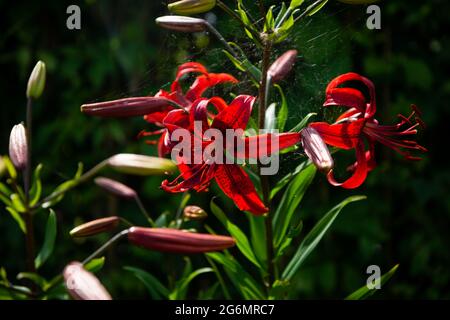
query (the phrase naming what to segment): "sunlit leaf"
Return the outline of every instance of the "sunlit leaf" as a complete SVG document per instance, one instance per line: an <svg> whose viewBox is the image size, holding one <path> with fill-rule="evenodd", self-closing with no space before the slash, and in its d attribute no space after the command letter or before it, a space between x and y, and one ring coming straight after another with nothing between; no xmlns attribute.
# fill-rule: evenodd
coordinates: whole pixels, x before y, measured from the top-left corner
<svg viewBox="0 0 450 320"><path fill-rule="evenodd" d="M26 233L26 226L25 222L22 217L14 208L10 207L6 207L6 210L11 214L12 218L16 221L23 233Z"/></svg>
<svg viewBox="0 0 450 320"><path fill-rule="evenodd" d="M56 238L57 228L56 214L51 208L48 216L45 234L44 241L43 245L39 253L35 259L35 265L36 269L40 268L44 263L51 255L53 251Z"/></svg>

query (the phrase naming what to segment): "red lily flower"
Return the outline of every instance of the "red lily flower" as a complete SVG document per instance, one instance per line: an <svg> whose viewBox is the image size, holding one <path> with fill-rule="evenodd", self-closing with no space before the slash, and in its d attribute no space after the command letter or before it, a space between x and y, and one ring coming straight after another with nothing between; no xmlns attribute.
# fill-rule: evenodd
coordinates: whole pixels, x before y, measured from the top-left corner
<svg viewBox="0 0 450 320"><path fill-rule="evenodd" d="M329 182L334 185L349 189L355 188L361 185L366 178L368 172L375 168L374 147L376 141L396 151L409 160L419 160L419 157L412 156L411 150L426 151L426 149L410 138L417 133L416 126L424 124L420 118L420 111L412 104L413 112L407 117L398 114L400 121L394 125L382 125L374 118L376 110L375 87L370 80L355 73L348 73L337 77L329 83L326 89L326 100L323 106L343 106L349 108L332 124L321 122L311 123L309 126L317 130L326 144L342 149L355 149L356 161L348 170L353 172L350 178L343 182L336 182L332 169L327 176ZM368 89L369 97L368 102L361 91L353 88L339 86L351 80L362 84ZM413 119L417 123L412 123Z"/></svg>
<svg viewBox="0 0 450 320"><path fill-rule="evenodd" d="M168 130L169 136L178 128L189 129L192 149L190 155L181 155L177 160L181 175L171 182L163 181L161 186L163 190L170 192L184 192L188 190L205 191L213 178L226 195L233 200L239 209L243 211L249 211L257 215L266 213L268 209L261 200L252 182L246 172L236 163L231 164L226 161L216 162L205 159L200 163L196 164L191 160L197 150L195 148L196 143L203 148L216 147L227 152L234 152L235 158L249 158L253 155L260 155L265 151L267 156L277 151L293 145L300 141L300 133L265 134L249 137L238 136L245 147L242 151L229 149L224 141L221 142L206 138L202 134L208 129L215 129L224 134L230 129L236 131L245 129L249 120L255 97L246 95L240 95L228 106L221 98L215 97L208 99L199 99L193 104L189 114L181 110L172 110L164 120L164 124ZM195 121L202 121L202 132L197 132L193 126ZM206 108L210 105L214 106L218 112L216 116L212 114ZM271 145L272 138L278 139L278 145Z"/></svg>
<svg viewBox="0 0 450 320"><path fill-rule="evenodd" d="M154 96L171 100L189 111L192 105L197 99L201 98L203 93L208 89L219 84L228 82L231 83L235 83L239 82L232 75L224 73L209 73L205 67L202 64L194 62L188 62L179 66L175 80L171 85L170 92L163 90L161 90ZM163 120L171 110L175 109L172 105L167 105L162 111L154 112L143 117L147 122L152 123L163 128ZM166 139L166 129L162 129L152 132L142 131L139 136L151 136L161 134L161 136L158 142L158 150L159 156L163 156L169 152L169 150L163 141ZM187 91L183 93L180 83L181 78L190 73L199 73L199 75ZM154 141L147 142L150 144L156 143Z"/></svg>

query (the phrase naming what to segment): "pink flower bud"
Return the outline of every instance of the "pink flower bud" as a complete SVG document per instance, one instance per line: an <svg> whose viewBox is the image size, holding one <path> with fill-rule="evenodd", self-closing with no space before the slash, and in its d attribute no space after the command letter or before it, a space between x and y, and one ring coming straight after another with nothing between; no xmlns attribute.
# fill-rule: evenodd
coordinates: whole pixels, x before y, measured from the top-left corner
<svg viewBox="0 0 450 320"><path fill-rule="evenodd" d="M302 139L301 138L302 145L306 154L315 166L321 171L326 173L330 171L334 166L334 162L332 158L328 148L318 132L314 128L310 127L306 127L301 131Z"/></svg>
<svg viewBox="0 0 450 320"><path fill-rule="evenodd" d="M94 180L97 185L109 192L117 196L122 197L128 199L133 199L137 197L136 191L127 186L126 185L114 180L107 178L101 177L99 177Z"/></svg>
<svg viewBox="0 0 450 320"><path fill-rule="evenodd" d="M276 83L284 79L291 70L295 62L298 53L297 50L289 50L279 57L277 59L269 68L268 73L272 80L272 82Z"/></svg>
<svg viewBox="0 0 450 320"><path fill-rule="evenodd" d="M26 134L26 130L23 124L19 124L14 126L12 130L10 135L9 148L9 154L10 158L16 169L21 170L25 169L27 165L27 159L28 147Z"/></svg>
<svg viewBox="0 0 450 320"><path fill-rule="evenodd" d="M102 218L91 221L83 224L76 227L69 232L72 237L86 237L113 230L117 227L120 221L120 218L116 216L112 216L110 217Z"/></svg>
<svg viewBox="0 0 450 320"><path fill-rule="evenodd" d="M89 115L101 117L126 117L143 116L154 112L161 111L169 106L169 103L167 99L159 97L134 97L130 98L127 98L103 102L81 105L81 112Z"/></svg>
<svg viewBox="0 0 450 320"><path fill-rule="evenodd" d="M201 32L206 30L207 26L207 22L203 19L181 16L172 15L170 16L164 16L156 18L156 23L160 26L167 29L175 31L192 33L195 32Z"/></svg>
<svg viewBox="0 0 450 320"><path fill-rule="evenodd" d="M84 269L82 264L79 262L72 262L66 266L63 272L63 276L65 281L66 288L71 297L76 300L112 300L111 296L97 278L90 272Z"/></svg>
<svg viewBox="0 0 450 320"><path fill-rule="evenodd" d="M151 250L186 254L210 252L223 250L235 245L235 241L232 237L216 235L186 232L178 229L158 228L151 228L133 227L129 229L128 238L131 243Z"/></svg>
<svg viewBox="0 0 450 320"><path fill-rule="evenodd" d="M197 206L186 206L184 209L183 214L186 219L193 220L200 220L204 219L208 216L206 212L201 208Z"/></svg>

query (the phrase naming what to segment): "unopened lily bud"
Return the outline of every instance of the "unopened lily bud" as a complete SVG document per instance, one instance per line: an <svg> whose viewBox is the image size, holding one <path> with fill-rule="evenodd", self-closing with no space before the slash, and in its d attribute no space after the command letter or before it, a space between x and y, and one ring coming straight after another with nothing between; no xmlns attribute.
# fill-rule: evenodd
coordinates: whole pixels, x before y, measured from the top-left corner
<svg viewBox="0 0 450 320"><path fill-rule="evenodd" d="M208 216L206 212L201 208L197 206L186 206L184 209L183 213L185 218L191 220L200 220L204 219Z"/></svg>
<svg viewBox="0 0 450 320"><path fill-rule="evenodd" d="M169 4L168 9L172 12L176 14L183 15L193 15L202 13L207 12L214 8L216 4L216 0L183 0L177 1Z"/></svg>
<svg viewBox="0 0 450 320"><path fill-rule="evenodd" d="M19 124L14 126L10 134L9 149L9 154L10 158L16 169L21 170L25 169L27 165L27 159L28 147L26 134L26 130L23 124Z"/></svg>
<svg viewBox="0 0 450 320"><path fill-rule="evenodd" d="M159 97L134 97L130 98L127 98L103 102L81 105L81 112L82 112L88 115L102 117L130 117L147 115L167 108L169 104L167 99Z"/></svg>
<svg viewBox="0 0 450 320"><path fill-rule="evenodd" d="M128 199L132 199L136 198L137 194L136 191L125 185L117 181L108 178L100 177L99 177L94 180L97 185L109 192L117 196Z"/></svg>
<svg viewBox="0 0 450 320"><path fill-rule="evenodd" d="M174 15L170 16L164 16L156 18L156 23L160 26L167 29L175 31L192 33L195 32L201 32L206 30L207 26L207 22L203 19L181 16L177 16Z"/></svg>
<svg viewBox="0 0 450 320"><path fill-rule="evenodd" d="M288 51L276 59L276 60L270 67L268 71L269 76L270 76L273 83L276 83L284 79L291 70L295 62L298 53L297 50L288 50Z"/></svg>
<svg viewBox="0 0 450 320"><path fill-rule="evenodd" d="M332 158L328 148L319 133L315 129L310 127L305 127L301 132L302 137L301 139L302 145L306 154L312 162L319 170L327 173L333 168L334 162Z"/></svg>
<svg viewBox="0 0 450 320"><path fill-rule="evenodd" d="M32 98L36 99L40 97L43 91L45 86L46 76L46 67L44 62L40 61L38 61L33 70L29 78L27 88L26 94L28 98Z"/></svg>
<svg viewBox="0 0 450 320"><path fill-rule="evenodd" d="M108 165L115 170L124 173L136 175L153 175L168 174L176 170L177 166L173 161L164 158L133 154L118 154L113 156L107 160Z"/></svg>
<svg viewBox="0 0 450 320"><path fill-rule="evenodd" d="M210 252L224 250L235 245L235 241L232 237L216 235L186 232L178 229L158 228L151 228L133 227L129 229L128 236L129 241L133 244L139 246L152 250L166 252L181 253L186 254Z"/></svg>
<svg viewBox="0 0 450 320"><path fill-rule="evenodd" d="M72 237L86 237L96 235L105 232L110 231L116 228L120 222L120 218L116 216L112 216L110 217L102 218L91 221L83 224L76 227L69 232Z"/></svg>
<svg viewBox="0 0 450 320"><path fill-rule="evenodd" d="M74 261L67 265L64 270L63 273L66 289L71 297L76 300L112 300L111 296L101 283L97 278L97 277L90 272L84 269L83 265L79 262Z"/></svg>

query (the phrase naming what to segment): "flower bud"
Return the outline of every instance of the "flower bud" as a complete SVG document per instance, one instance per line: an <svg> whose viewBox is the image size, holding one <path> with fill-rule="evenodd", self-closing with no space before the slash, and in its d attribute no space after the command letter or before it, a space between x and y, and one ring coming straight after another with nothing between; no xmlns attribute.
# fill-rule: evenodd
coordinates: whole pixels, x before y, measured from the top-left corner
<svg viewBox="0 0 450 320"><path fill-rule="evenodd" d="M193 15L203 13L209 11L214 8L216 4L216 0L183 0L177 1L169 4L168 9L172 12L179 15Z"/></svg>
<svg viewBox="0 0 450 320"><path fill-rule="evenodd" d="M268 73L273 83L276 83L284 79L291 70L295 62L298 53L297 50L289 50L275 60L277 61L272 64L268 70Z"/></svg>
<svg viewBox="0 0 450 320"><path fill-rule="evenodd" d="M79 262L74 261L76 262L72 262L65 267L63 274L64 279L66 288L71 297L76 300L112 300L111 296L97 278L90 272L84 269L83 265Z"/></svg>
<svg viewBox="0 0 450 320"><path fill-rule="evenodd" d="M10 135L9 148L9 154L10 158L16 169L21 170L25 169L27 165L27 159L28 147L26 134L26 130L23 124L15 125L11 131Z"/></svg>
<svg viewBox="0 0 450 320"><path fill-rule="evenodd" d="M314 128L310 127L306 127L301 131L302 139L301 138L302 145L306 154L315 166L321 171L326 173L330 171L334 166L334 162L332 158L328 148L318 132Z"/></svg>
<svg viewBox="0 0 450 320"><path fill-rule="evenodd" d="M82 112L88 115L102 117L130 117L147 115L167 108L169 104L167 99L159 97L134 97L130 98L127 98L103 102L81 105L81 112Z"/></svg>
<svg viewBox="0 0 450 320"><path fill-rule="evenodd" d="M178 16L172 15L174 16L164 16L156 18L156 23L160 26L167 29L175 31L186 32L190 33L197 32L201 32L206 30L207 26L207 22L202 19L182 16Z"/></svg>
<svg viewBox="0 0 450 320"><path fill-rule="evenodd" d="M117 196L128 199L133 199L137 197L136 191L125 185L117 181L107 178L101 177L99 177L94 180L97 185L109 192Z"/></svg>
<svg viewBox="0 0 450 320"><path fill-rule="evenodd" d="M108 165L115 170L124 173L136 175L151 175L168 174L176 170L177 166L174 162L168 159L134 154L118 154L113 156L107 160Z"/></svg>
<svg viewBox="0 0 450 320"><path fill-rule="evenodd" d="M133 227L129 229L128 236L129 241L133 244L152 250L185 254L209 252L223 250L235 245L235 241L232 237L215 235L186 232L178 229L158 228L151 228Z"/></svg>
<svg viewBox="0 0 450 320"><path fill-rule="evenodd" d="M40 97L43 91L45 86L46 76L46 67L44 62L40 61L38 61L33 70L29 78L27 88L26 94L28 98L32 98L36 99Z"/></svg>
<svg viewBox="0 0 450 320"><path fill-rule="evenodd" d="M120 222L120 218L116 216L112 216L110 217L102 218L91 221L83 224L76 227L69 232L72 237L86 237L99 234L105 232L110 231L116 228Z"/></svg>
<svg viewBox="0 0 450 320"><path fill-rule="evenodd" d="M191 220L202 220L206 218L208 216L206 212L201 208L197 206L186 206L184 209L183 213L185 218Z"/></svg>

